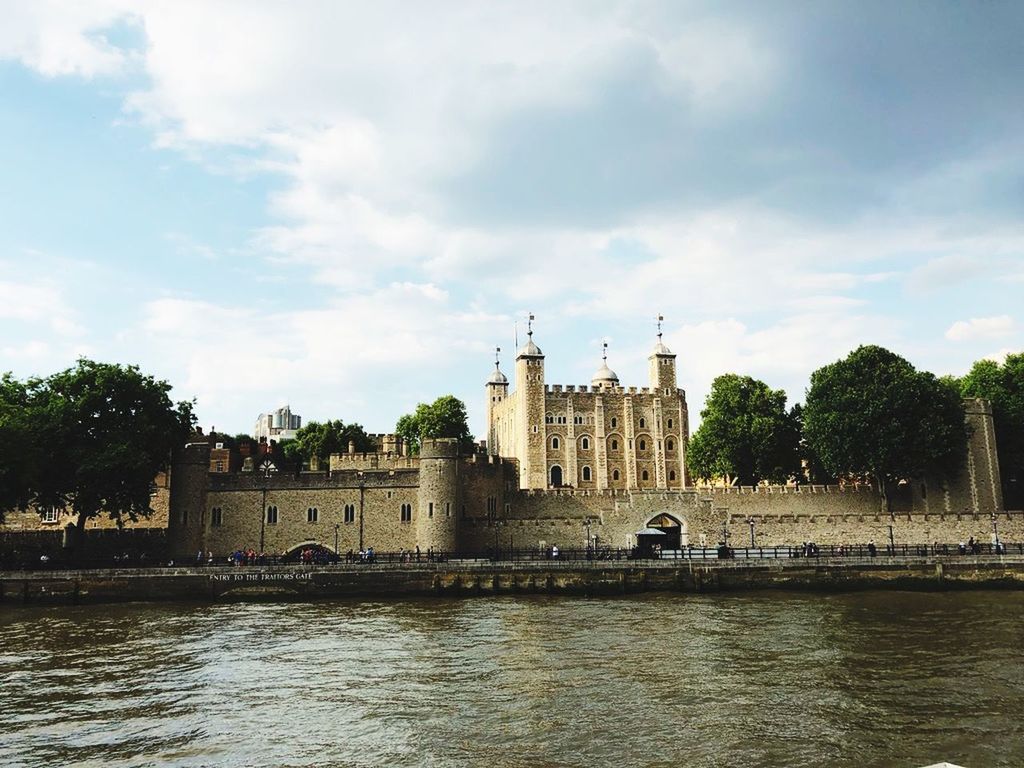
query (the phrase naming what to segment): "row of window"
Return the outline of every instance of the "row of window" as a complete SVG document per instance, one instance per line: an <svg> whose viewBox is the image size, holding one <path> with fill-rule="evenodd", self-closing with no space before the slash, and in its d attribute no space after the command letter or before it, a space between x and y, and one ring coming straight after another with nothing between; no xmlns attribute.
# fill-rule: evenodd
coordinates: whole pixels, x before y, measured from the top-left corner
<svg viewBox="0 0 1024 768"><path fill-rule="evenodd" d="M555 415L548 413L545 417L545 424L558 424L562 425L567 424L567 417L564 415ZM573 420L575 425L588 424L593 424L593 416L575 415ZM640 417L638 421L638 428L642 429L647 428L647 421L645 417ZM618 421L617 417L611 417L610 422L610 428L614 429L618 427ZM671 417L666 420L666 429L672 429L674 425L674 421Z"/></svg>
<svg viewBox="0 0 1024 768"><path fill-rule="evenodd" d="M550 438L550 448L557 451L561 446L561 437L556 435ZM585 451L591 449L591 441L588 435L580 438L580 448ZM616 452L619 448L619 442L617 438L609 438L609 449ZM646 440L642 438L637 441L637 449L642 452L647 450L648 444ZM674 451L675 445L673 438L668 438L665 443L665 447L666 451L670 452Z"/></svg>
<svg viewBox="0 0 1024 768"><path fill-rule="evenodd" d="M279 511L277 505L268 505L265 512L265 523L273 526L279 522ZM221 527L223 523L223 507L216 506L211 508L210 515L211 527ZM347 524L355 523L356 509L355 504L345 504L343 510L343 521ZM412 522L412 505L404 502L400 507L400 522ZM319 523L319 509L315 507L308 507L306 511L306 518L308 523ZM434 505L431 501L428 506L428 516L433 518ZM451 504L446 502L445 508L446 515L451 516Z"/></svg>
<svg viewBox="0 0 1024 768"><path fill-rule="evenodd" d="M550 470L550 485L554 487L558 487L563 485L563 470L559 465L553 465ZM591 467L584 465L581 469L581 480L584 482L592 482L592 474ZM648 470L641 470L641 481L650 481L650 474ZM619 481L621 476L618 469L612 470L612 481ZM673 470L668 473L668 480L673 483L676 479L676 472Z"/></svg>

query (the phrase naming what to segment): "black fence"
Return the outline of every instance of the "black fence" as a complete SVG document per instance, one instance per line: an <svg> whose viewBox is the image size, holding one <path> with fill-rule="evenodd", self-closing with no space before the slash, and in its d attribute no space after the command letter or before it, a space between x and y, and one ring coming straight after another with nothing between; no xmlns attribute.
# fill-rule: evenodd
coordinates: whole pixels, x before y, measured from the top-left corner
<svg viewBox="0 0 1024 768"><path fill-rule="evenodd" d="M769 560L803 558L814 559L862 559L876 557L914 558L935 557L1024 555L1024 543L969 543L880 546L872 544L844 545L814 545L733 548L729 547L688 547L676 550L665 550L606 548L491 549L455 552L412 550L380 552L370 550L337 554L325 547L310 547L284 555L257 554L251 550L217 554L199 553L191 557L170 559L142 548L102 553L90 550L87 557L39 555L24 552L20 557L0 560L0 569L55 570L67 568L84 569L130 568L135 569L174 566L205 567L241 567L293 565L311 567L350 566L381 564L520 562L531 563L550 561L570 563L591 563L633 561L644 563L665 561Z"/></svg>

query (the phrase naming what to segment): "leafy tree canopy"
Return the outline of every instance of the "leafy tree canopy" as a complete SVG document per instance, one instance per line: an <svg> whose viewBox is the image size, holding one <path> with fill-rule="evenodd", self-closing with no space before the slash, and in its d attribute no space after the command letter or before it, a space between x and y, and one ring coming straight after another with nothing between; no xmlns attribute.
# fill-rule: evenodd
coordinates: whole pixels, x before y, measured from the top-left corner
<svg viewBox="0 0 1024 768"><path fill-rule="evenodd" d="M3 518L3 511L18 508L24 509L28 505L29 489L32 484L30 475L37 462L38 444L31 436L28 409L28 390L25 384L15 379L9 374L4 374L0 381L0 522Z"/></svg>
<svg viewBox="0 0 1024 768"><path fill-rule="evenodd" d="M158 472L167 468L173 450L184 445L195 423L191 403L170 401L170 384L145 375L135 366L124 367L81 359L74 368L20 385L6 376L3 387L5 405L0 416L0 431L20 429L28 443L42 448L30 454L13 486L24 489L24 500L40 509L56 505L77 514L80 531L86 520L105 512L120 523L125 517L133 520L149 514L153 481ZM24 396L12 407L10 400L23 390ZM9 492L4 505L10 508Z"/></svg>
<svg viewBox="0 0 1024 768"><path fill-rule="evenodd" d="M327 462L332 453L347 453L349 440L355 443L356 452L365 452L373 450L373 445L362 426L356 423L345 424L341 419L323 422L310 422L298 430L295 439L281 443L285 457L291 460L308 461L315 456L320 462Z"/></svg>
<svg viewBox="0 0 1024 768"><path fill-rule="evenodd" d="M469 431L466 411L464 403L452 395L438 397L432 404L419 403L414 413L403 415L396 424L395 432L402 437L410 453L418 453L421 438L452 438L460 440L463 444L472 442L472 435Z"/></svg>
<svg viewBox="0 0 1024 768"><path fill-rule="evenodd" d="M928 372L918 371L905 359L880 346L860 346L844 359L818 369L812 375L803 413L805 440L828 471L834 474L860 474L875 477L889 505L891 487L902 480L933 475L950 476L959 470L965 457L967 432L961 399L955 389Z"/></svg>
<svg viewBox="0 0 1024 768"><path fill-rule="evenodd" d="M742 485L753 485L763 480L783 483L800 470L798 423L793 414L786 411L786 394L781 390L772 390L763 382L744 375L726 374L715 379L701 414L703 421L689 443L687 459L690 470L695 476L706 480L716 477L732 477Z"/></svg>
<svg viewBox="0 0 1024 768"><path fill-rule="evenodd" d="M1024 353L1010 354L1002 364L989 360L981 360L975 363L969 373L960 380L960 392L965 397L981 397L991 401L1006 505L1011 508L1024 503Z"/></svg>

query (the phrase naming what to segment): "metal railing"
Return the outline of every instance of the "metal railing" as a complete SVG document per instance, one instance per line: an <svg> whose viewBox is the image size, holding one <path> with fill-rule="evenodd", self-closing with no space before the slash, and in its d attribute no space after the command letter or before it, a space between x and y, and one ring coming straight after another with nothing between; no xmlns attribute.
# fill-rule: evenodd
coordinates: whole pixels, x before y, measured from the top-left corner
<svg viewBox="0 0 1024 768"><path fill-rule="evenodd" d="M634 561L638 564L680 561L758 561L806 559L863 560L879 557L900 558L1024 555L1024 543L971 543L958 544L905 544L892 547L869 544L845 545L813 545L758 547L687 547L671 550L627 549L610 547L553 549L523 548L504 548L449 552L416 550L335 554L326 548L311 549L305 559L301 551L284 555L230 553L171 559L129 554L110 557L88 557L6 558L0 561L0 570L46 570L139 569L177 567L212 567L295 566L315 567L449 563L593 563Z"/></svg>

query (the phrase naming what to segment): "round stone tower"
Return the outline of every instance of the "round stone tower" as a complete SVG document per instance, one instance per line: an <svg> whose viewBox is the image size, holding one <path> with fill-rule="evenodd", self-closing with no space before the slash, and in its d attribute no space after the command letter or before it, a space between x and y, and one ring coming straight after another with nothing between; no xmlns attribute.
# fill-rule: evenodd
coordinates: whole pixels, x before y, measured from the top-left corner
<svg viewBox="0 0 1024 768"><path fill-rule="evenodd" d="M506 454L512 446L501 446L497 424L496 412L507 399L509 391L509 380L500 369L500 346L495 351L495 369L485 386L486 392L486 410L488 430L487 435L487 446L488 454L496 456L501 455L501 449L505 448Z"/></svg>
<svg viewBox="0 0 1024 768"><path fill-rule="evenodd" d="M190 442L175 452L171 462L168 531L168 551L173 558L193 558L198 550L204 547L207 521L205 511L209 481L210 459L210 447L208 442Z"/></svg>
<svg viewBox="0 0 1024 768"><path fill-rule="evenodd" d="M420 447L418 508L416 522L417 544L425 552L429 547L436 551L451 552L456 550L458 542L459 496L459 441L451 438L424 438Z"/></svg>

